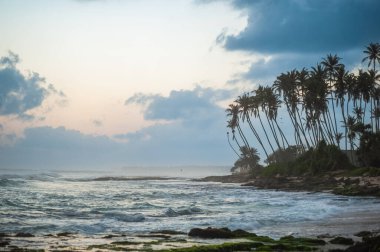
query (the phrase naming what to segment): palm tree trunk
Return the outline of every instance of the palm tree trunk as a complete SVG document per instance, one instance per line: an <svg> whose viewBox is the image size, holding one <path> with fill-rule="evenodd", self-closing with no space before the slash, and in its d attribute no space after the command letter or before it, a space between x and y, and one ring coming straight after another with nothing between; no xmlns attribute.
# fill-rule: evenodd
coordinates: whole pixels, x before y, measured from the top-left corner
<svg viewBox="0 0 380 252"><path fill-rule="evenodd" d="M227 132L227 137L229 145L231 148L240 159L241 157L232 145L230 141L229 134L229 132Z"/></svg>
<svg viewBox="0 0 380 252"><path fill-rule="evenodd" d="M277 120L276 119L274 120L277 127L283 140L281 141L285 141L288 147L290 146L288 141L286 137L278 124ZM285 150L285 145L284 148Z"/></svg>
<svg viewBox="0 0 380 252"><path fill-rule="evenodd" d="M270 120L267 112L265 112L265 117L266 115L267 122L269 126L273 137L275 141L278 148L279 149L281 149L281 146L278 139L277 133L271 122L271 120Z"/></svg>
<svg viewBox="0 0 380 252"><path fill-rule="evenodd" d="M346 126L346 118L344 110L344 98L343 98L340 103L341 105L341 109L344 125ZM346 127L345 128L345 149L347 152L347 136L348 132Z"/></svg>
<svg viewBox="0 0 380 252"><path fill-rule="evenodd" d="M307 138L302 124L302 120L300 115L299 110L300 109L296 108L296 111L298 115L299 120L301 124L299 127L300 127L301 132L303 135L306 142L307 147L309 150L310 146L310 145Z"/></svg>
<svg viewBox="0 0 380 252"><path fill-rule="evenodd" d="M258 112L258 117L263 130L269 145L272 151L273 154L275 151L272 145L267 133L263 124L262 121L260 114L260 112Z"/></svg>
<svg viewBox="0 0 380 252"><path fill-rule="evenodd" d="M255 136L257 140L261 146L268 160L269 156L264 146L260 137L259 136L259 135L256 130L253 126L252 122L248 116L247 117L247 121L251 129L251 130Z"/></svg>
<svg viewBox="0 0 380 252"><path fill-rule="evenodd" d="M331 104L333 109L333 113L335 125L335 134L339 133L338 132L337 126L337 122L335 112L334 97L333 99L332 91L330 94L331 100ZM332 85L331 83L330 81L330 85Z"/></svg>
<svg viewBox="0 0 380 252"><path fill-rule="evenodd" d="M321 125L324 125L324 129L328 132L326 132L331 144L334 144L334 138L332 134L331 129L329 126L330 126L328 122L326 124L326 114L329 114L327 113L322 113L323 118L325 122L325 123Z"/></svg>

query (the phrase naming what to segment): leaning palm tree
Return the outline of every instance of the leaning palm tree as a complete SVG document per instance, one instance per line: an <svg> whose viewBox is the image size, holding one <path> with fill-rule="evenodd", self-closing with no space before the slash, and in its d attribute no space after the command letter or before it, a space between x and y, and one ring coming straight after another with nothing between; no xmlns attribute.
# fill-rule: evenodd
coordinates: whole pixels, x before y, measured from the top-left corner
<svg viewBox="0 0 380 252"><path fill-rule="evenodd" d="M378 43L371 43L365 48L367 49L363 51L367 56L362 59L362 62L367 61L368 61L368 66L369 68L371 64L373 65L373 69L375 72L376 68L376 61L379 65L380 63L380 44Z"/></svg>
<svg viewBox="0 0 380 252"><path fill-rule="evenodd" d="M329 86L329 90L331 102L331 106L333 110L334 121L335 131L335 136L338 132L337 123L335 112L335 106L333 97L334 87L334 83L336 79L336 76L339 70L344 65L338 62L342 59L336 55L329 54L326 58L325 57L321 63L324 67L324 68L328 75Z"/></svg>
<svg viewBox="0 0 380 252"><path fill-rule="evenodd" d="M259 86L255 91L253 91L255 94L255 96L251 96L251 110L254 116L258 118L261 126L263 130L265 136L270 147L272 151L272 153L275 151L272 144L270 140L267 132L262 121L260 113L260 106L262 109L265 108L266 99L264 89L264 87L260 85Z"/></svg>
<svg viewBox="0 0 380 252"><path fill-rule="evenodd" d="M347 120L347 124L345 126L348 130L348 137L350 142L351 152L351 161L353 161L353 160L354 142L356 137L356 133L355 128L357 124L356 118L352 116L348 116Z"/></svg>
<svg viewBox="0 0 380 252"><path fill-rule="evenodd" d="M252 97L247 94L243 94L243 95L238 97L238 98L235 102L240 105L240 109L239 111L241 115L243 121L246 120L252 132L256 138L258 142L262 148L266 156L268 157L268 153L258 133L251 120L250 115L252 112L252 105L253 107L252 101Z"/></svg>
<svg viewBox="0 0 380 252"><path fill-rule="evenodd" d="M345 103L349 101L345 98L348 92L348 87L349 73L346 71L344 66L340 68L339 68L336 75L335 92L336 103L337 107L339 103L340 107L343 120L343 125L347 124L346 123L346 116L344 107ZM345 141L345 150L347 150L347 135L348 133L346 128L345 131L345 135L344 133Z"/></svg>
<svg viewBox="0 0 380 252"><path fill-rule="evenodd" d="M239 135L245 146L249 147L249 144L247 139L243 132L239 123L239 111L240 109L238 105L236 104L230 104L228 109L226 109L227 115L228 116L232 117L231 118L228 122L228 125L232 130L236 128L238 131ZM241 147L241 146L238 142L236 137L235 136L234 131L231 132L233 132L233 136L239 147L240 149Z"/></svg>

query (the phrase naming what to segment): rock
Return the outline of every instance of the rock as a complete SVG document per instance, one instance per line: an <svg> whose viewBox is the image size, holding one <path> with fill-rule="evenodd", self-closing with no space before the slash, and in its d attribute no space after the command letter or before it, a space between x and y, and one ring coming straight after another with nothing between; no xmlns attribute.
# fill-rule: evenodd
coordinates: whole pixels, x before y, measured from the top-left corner
<svg viewBox="0 0 380 252"><path fill-rule="evenodd" d="M235 230L232 232L236 238L241 237L256 237L257 235L253 233L251 233L241 229L236 229L238 230Z"/></svg>
<svg viewBox="0 0 380 252"><path fill-rule="evenodd" d="M14 236L17 237L35 237L33 234L20 232L21 233L18 233Z"/></svg>
<svg viewBox="0 0 380 252"><path fill-rule="evenodd" d="M354 243L353 239L349 238L342 237L338 236L340 237L336 237L328 242L330 242L330 243L334 244L349 245L355 244Z"/></svg>
<svg viewBox="0 0 380 252"><path fill-rule="evenodd" d="M8 241L0 241L0 247L4 247L10 244Z"/></svg>
<svg viewBox="0 0 380 252"><path fill-rule="evenodd" d="M192 237L209 238L211 239L216 238L233 238L236 236L227 228L220 228L222 229L207 227L209 228L203 229L199 228L195 228L191 229L188 235Z"/></svg>
<svg viewBox="0 0 380 252"><path fill-rule="evenodd" d="M60 237L64 236L65 237L72 235L72 233L68 232L63 232L61 233L57 233L57 236Z"/></svg>
<svg viewBox="0 0 380 252"><path fill-rule="evenodd" d="M157 238L168 239L172 237L170 235L160 234L151 234L145 235L141 234L143 235L137 235L137 237L146 238Z"/></svg>
<svg viewBox="0 0 380 252"><path fill-rule="evenodd" d="M363 238L363 242L359 242L352 246L345 250L348 252L352 252L371 251L379 251L380 249L380 235L372 237L365 237Z"/></svg>
<svg viewBox="0 0 380 252"><path fill-rule="evenodd" d="M149 233L156 234L160 234L175 235L181 235L186 234L186 233L178 231L172 230L160 230L156 231L153 231Z"/></svg>
<svg viewBox="0 0 380 252"><path fill-rule="evenodd" d="M110 239L116 237L118 237L118 235L108 235L101 237L105 239Z"/></svg>
<svg viewBox="0 0 380 252"><path fill-rule="evenodd" d="M355 234L354 235L358 237L366 237L371 236L372 233L369 231L362 231L360 232L359 232Z"/></svg>

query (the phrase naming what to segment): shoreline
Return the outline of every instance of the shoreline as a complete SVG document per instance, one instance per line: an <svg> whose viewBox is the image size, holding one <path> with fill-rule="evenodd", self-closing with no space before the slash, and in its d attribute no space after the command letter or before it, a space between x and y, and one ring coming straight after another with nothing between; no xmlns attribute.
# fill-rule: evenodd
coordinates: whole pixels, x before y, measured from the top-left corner
<svg viewBox="0 0 380 252"><path fill-rule="evenodd" d="M200 229L196 227L185 233L174 230L151 230L150 232L89 234L73 233L68 232L51 234L11 233L0 233L0 251L22 251L26 252L55 251L159 251L195 252L210 251L222 252L230 251L247 246L258 246L257 250L272 251L280 251L276 248L282 248L282 251L296 251L297 247L301 251L340 251L345 251L352 246L359 246L364 241L363 237L373 237L377 245L380 246L380 212L374 213L370 211L357 211L328 217L321 220L301 222L282 224L266 227L270 231L276 230L278 235L266 236L264 231L250 233L240 229L234 231L226 228L218 227ZM336 243L336 239L344 244ZM233 246L230 250L228 246Z"/></svg>
<svg viewBox="0 0 380 252"><path fill-rule="evenodd" d="M206 182L236 183L242 186L251 186L260 189L271 189L283 191L291 191L296 192L300 191L315 192L329 192L337 195L354 196L369 196L380 197L380 176L344 176L339 174L327 173L323 176L318 176L296 177L289 176L263 177L256 177L244 174L239 175L235 174L222 176L210 176L200 179L196 179L193 181Z"/></svg>
<svg viewBox="0 0 380 252"><path fill-rule="evenodd" d="M309 236L305 234L301 236L290 233L274 239L274 238L244 231L240 229L234 230L230 230L227 228L209 228L204 229L196 228L191 229L188 233L182 233L171 230L152 231L148 233L124 234L117 234L113 233L106 235L86 235L66 232L62 233L42 235L35 235L28 233L17 233L10 234L0 233L0 251L22 251L26 252L55 251L159 251L196 252L207 251L222 252L239 250L240 251L249 251L253 250L266 251L363 251L361 250L350 250L354 247L371 245L380 246L380 230L364 230L347 235L324 233L320 235ZM325 226L314 224L314 228L320 228L325 229L327 225L333 226L336 224L326 222Z"/></svg>

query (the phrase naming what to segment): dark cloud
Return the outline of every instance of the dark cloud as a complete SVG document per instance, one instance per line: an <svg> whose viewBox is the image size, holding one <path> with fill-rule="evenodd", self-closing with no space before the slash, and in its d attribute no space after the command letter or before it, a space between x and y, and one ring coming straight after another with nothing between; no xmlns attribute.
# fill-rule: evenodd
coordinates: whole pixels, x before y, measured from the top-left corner
<svg viewBox="0 0 380 252"><path fill-rule="evenodd" d="M0 59L0 115L6 115L17 114L21 119L31 118L30 115L26 115L25 112L41 105L41 104L48 94L48 90L42 86L46 80L37 73L31 73L27 76L23 75L16 67L16 65L19 61L19 56L9 51L9 55Z"/></svg>
<svg viewBox="0 0 380 252"><path fill-rule="evenodd" d="M282 73L295 69L300 69L305 68L310 70L310 69L323 60L324 55L316 54L308 53L310 54L280 54L272 56L270 59L266 60L262 59L258 61L251 63L248 71L236 75L234 79L229 82L232 84L238 82L242 79L246 80L250 80L262 84L266 84L270 85L274 81L276 77ZM357 66L360 62L363 56L362 50L353 50L349 51L345 51L338 55L341 57L341 63L345 64L346 68L350 70Z"/></svg>
<svg viewBox="0 0 380 252"><path fill-rule="evenodd" d="M157 95L149 95L137 94L133 96L126 101L126 105L133 103L147 105L144 111L144 118L148 120L193 120L195 118L203 118L212 117L211 113L219 112L222 109L216 105L215 102L227 99L231 97L233 93L233 91L219 89L205 88L198 86L191 90L187 90L171 91L168 97Z"/></svg>
<svg viewBox="0 0 380 252"><path fill-rule="evenodd" d="M380 40L380 31L378 27L380 20L378 13L380 9L380 1L376 0L334 0L330 1L324 0L320 1L308 0L258 0L252 1L238 0L234 0L230 3L236 8L245 10L248 14L248 23L245 29L237 35L225 35L224 33L218 36L218 42L224 37L224 45L227 50L240 50L272 54L277 53L287 53L291 52L295 53L306 52L320 53L339 52L356 48L362 48L370 42L375 42Z"/></svg>

